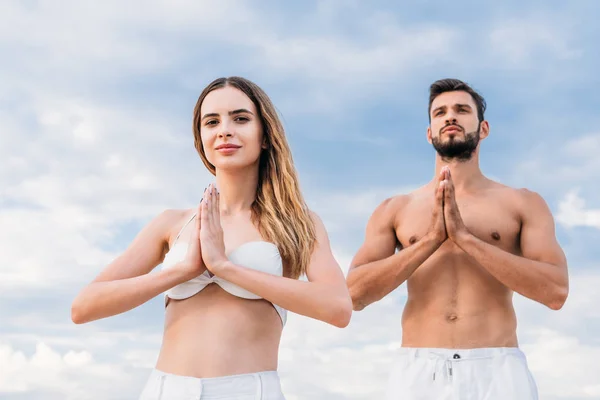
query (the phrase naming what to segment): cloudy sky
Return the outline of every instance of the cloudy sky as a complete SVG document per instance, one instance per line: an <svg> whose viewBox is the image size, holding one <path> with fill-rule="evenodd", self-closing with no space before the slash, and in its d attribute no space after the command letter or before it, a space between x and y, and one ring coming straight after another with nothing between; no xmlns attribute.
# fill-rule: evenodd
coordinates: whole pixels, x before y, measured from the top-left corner
<svg viewBox="0 0 600 400"><path fill-rule="evenodd" d="M424 184L432 177L434 152L426 140L428 84L439 78L456 77L469 82L486 96L491 134L482 144L482 169L486 175L515 187L527 187L542 194L556 216L558 236L570 262L571 294L563 310L556 312L516 295L520 342L545 400L600 399L600 246L600 193L598 182L600 163L600 86L597 17L600 7L596 1L507 1L490 6L464 0L449 2L424 1L411 6L382 1L331 0L296 2L222 0L213 2L196 0L93 1L4 0L0 4L0 318L0 400L116 400L136 398L156 358L161 339L163 308L158 298L124 315L77 327L70 322L70 304L76 293L128 244L143 225L164 209L193 207L210 178L194 150L191 129L192 108L202 88L217 76L242 75L264 87L282 114L307 202L325 220L336 256L345 272L362 239L365 223L372 210L387 197ZM284 332L279 369L288 399L365 400L379 399L401 335L400 319L406 291L402 286L390 296L354 315L350 326L343 330L291 314Z"/></svg>

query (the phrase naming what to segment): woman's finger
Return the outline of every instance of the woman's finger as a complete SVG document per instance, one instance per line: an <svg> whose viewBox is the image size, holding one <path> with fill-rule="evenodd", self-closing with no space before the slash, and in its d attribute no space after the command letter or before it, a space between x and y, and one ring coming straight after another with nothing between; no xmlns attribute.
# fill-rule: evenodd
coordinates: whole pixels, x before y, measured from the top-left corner
<svg viewBox="0 0 600 400"><path fill-rule="evenodd" d="M215 194L215 228L218 228L217 229L221 228L221 196L218 190Z"/></svg>

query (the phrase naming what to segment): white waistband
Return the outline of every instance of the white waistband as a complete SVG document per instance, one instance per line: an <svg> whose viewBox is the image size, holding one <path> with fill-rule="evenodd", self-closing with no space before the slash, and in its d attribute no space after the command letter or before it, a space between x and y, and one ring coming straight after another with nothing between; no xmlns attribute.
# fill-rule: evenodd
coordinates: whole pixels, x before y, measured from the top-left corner
<svg viewBox="0 0 600 400"><path fill-rule="evenodd" d="M490 358L507 355L512 355L521 357L525 357L524 353L517 347L500 347L461 349L437 348L421 348L401 347L398 351L399 355L414 357L424 357L428 358L437 357L444 359L462 360Z"/></svg>
<svg viewBox="0 0 600 400"><path fill-rule="evenodd" d="M163 385L168 386L172 386L186 387L193 391L199 389L203 396L209 397L222 395L224 392L231 396L235 395L239 396L250 395L254 395L258 389L264 393L277 393L280 389L280 381L277 371L265 371L261 372L208 378L201 378L171 374L155 369L151 372L151 379L158 379L163 381Z"/></svg>

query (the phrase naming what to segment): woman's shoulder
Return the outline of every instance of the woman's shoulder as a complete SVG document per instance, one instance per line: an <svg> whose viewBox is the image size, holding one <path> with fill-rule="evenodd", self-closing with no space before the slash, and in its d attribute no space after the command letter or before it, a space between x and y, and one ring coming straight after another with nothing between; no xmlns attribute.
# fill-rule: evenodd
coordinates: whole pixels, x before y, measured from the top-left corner
<svg viewBox="0 0 600 400"><path fill-rule="evenodd" d="M321 218L315 211L308 209L308 215L309 215L314 227L316 236L318 237L324 234L327 234L327 231L323 221Z"/></svg>
<svg viewBox="0 0 600 400"><path fill-rule="evenodd" d="M194 215L196 210L193 208L188 208L184 209L164 209L156 218L165 231L169 243L173 243L174 239L185 225L189 222Z"/></svg>
<svg viewBox="0 0 600 400"><path fill-rule="evenodd" d="M191 208L185 209L165 209L156 216L156 219L166 225L176 225L180 221L186 218L191 218L194 213L195 213L195 209Z"/></svg>

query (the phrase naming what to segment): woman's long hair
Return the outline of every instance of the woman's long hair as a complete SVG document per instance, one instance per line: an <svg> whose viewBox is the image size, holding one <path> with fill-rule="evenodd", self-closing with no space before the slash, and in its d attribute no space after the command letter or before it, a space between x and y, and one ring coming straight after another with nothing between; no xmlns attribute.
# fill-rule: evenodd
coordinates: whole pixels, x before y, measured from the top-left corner
<svg viewBox="0 0 600 400"><path fill-rule="evenodd" d="M285 136L284 128L270 99L262 89L249 80L239 77L217 78L203 90L195 106L193 120L194 144L204 164L212 174L216 174L215 166L208 161L202 143L200 131L201 125L201 106L206 96L214 90L228 86L234 87L247 95L256 107L263 129L264 140L267 148L262 150L259 163L259 175L256 198L252 206L252 219L264 239L277 245L286 269L286 276L296 279L305 274L314 248L316 237L314 224L300 190L291 152Z"/></svg>

